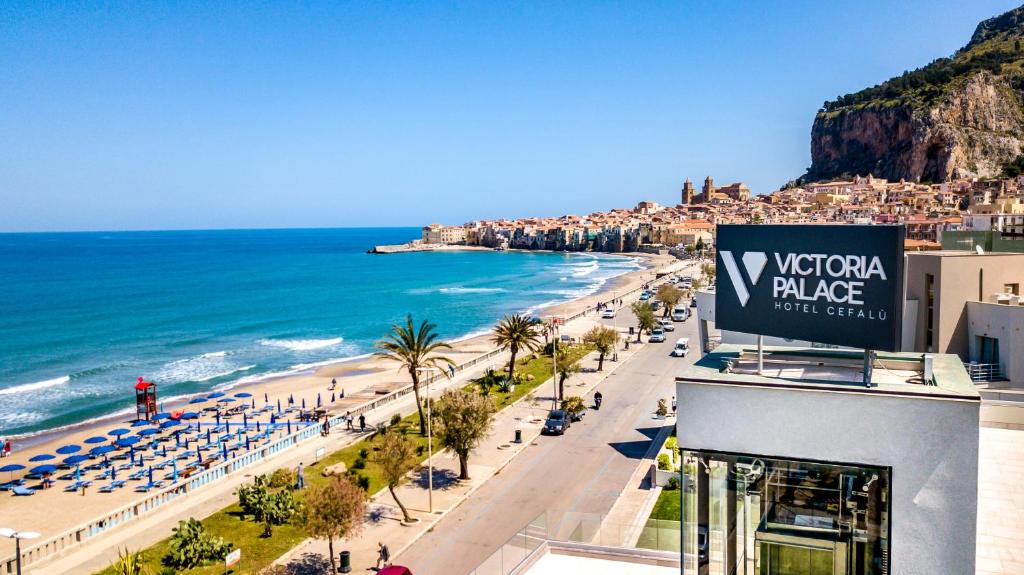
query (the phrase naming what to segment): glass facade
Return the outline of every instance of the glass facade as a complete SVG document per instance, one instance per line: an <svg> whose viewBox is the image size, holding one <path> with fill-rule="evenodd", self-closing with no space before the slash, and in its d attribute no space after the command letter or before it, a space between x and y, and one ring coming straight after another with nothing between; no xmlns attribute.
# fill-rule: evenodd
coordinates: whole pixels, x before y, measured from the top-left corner
<svg viewBox="0 0 1024 575"><path fill-rule="evenodd" d="M890 468L785 459L726 453L683 450L682 520L683 574L688 575L888 575Z"/></svg>

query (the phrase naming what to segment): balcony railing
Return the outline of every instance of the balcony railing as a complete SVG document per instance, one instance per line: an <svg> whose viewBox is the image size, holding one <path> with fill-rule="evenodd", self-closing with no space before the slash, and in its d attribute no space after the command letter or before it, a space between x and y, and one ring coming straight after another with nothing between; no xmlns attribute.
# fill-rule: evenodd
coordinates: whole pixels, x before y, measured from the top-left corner
<svg viewBox="0 0 1024 575"><path fill-rule="evenodd" d="M972 381L977 383L982 382L1000 381L1005 379L1002 375L999 363L976 363L972 362L964 364Z"/></svg>

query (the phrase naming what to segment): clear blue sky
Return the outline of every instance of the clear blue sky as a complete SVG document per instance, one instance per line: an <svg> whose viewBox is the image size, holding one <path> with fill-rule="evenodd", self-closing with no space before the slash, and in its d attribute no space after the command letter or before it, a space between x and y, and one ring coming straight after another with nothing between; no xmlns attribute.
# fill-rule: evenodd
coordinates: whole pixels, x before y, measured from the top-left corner
<svg viewBox="0 0 1024 575"><path fill-rule="evenodd" d="M329 2L301 9L294 3L218 2L46 6L13 2L0 3L0 231L45 230L409 225L493 217L579 213L630 205L642 198L675 204L683 178L746 182L756 193L769 192L809 166L809 133L814 114L824 100L865 87L950 53L967 42L977 22L1013 7L1014 2L991 0L912 2L497 2L439 3Z"/></svg>

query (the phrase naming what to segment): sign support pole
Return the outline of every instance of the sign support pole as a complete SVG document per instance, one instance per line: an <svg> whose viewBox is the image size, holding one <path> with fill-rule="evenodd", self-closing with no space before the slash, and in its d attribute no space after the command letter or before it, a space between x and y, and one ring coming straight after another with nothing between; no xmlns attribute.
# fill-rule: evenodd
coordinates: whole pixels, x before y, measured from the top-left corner
<svg viewBox="0 0 1024 575"><path fill-rule="evenodd" d="M763 375L763 335L757 335L757 375Z"/></svg>
<svg viewBox="0 0 1024 575"><path fill-rule="evenodd" d="M871 388L872 386L871 380L872 382L873 363L876 352L872 350L864 349L864 356L863 379L864 387Z"/></svg>

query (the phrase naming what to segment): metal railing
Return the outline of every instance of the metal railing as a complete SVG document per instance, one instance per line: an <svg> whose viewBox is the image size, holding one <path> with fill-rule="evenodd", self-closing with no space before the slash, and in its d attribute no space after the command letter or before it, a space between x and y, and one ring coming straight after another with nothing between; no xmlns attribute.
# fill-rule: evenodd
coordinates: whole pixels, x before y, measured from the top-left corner
<svg viewBox="0 0 1024 575"><path fill-rule="evenodd" d="M977 363L972 362L963 364L973 382L984 382L999 381L1004 379L1001 372L1001 366L997 363Z"/></svg>

